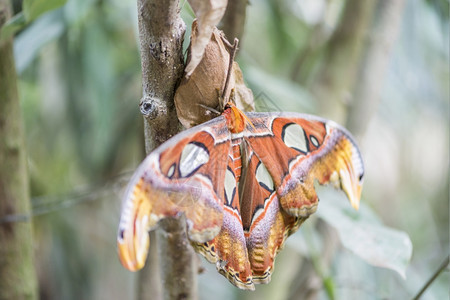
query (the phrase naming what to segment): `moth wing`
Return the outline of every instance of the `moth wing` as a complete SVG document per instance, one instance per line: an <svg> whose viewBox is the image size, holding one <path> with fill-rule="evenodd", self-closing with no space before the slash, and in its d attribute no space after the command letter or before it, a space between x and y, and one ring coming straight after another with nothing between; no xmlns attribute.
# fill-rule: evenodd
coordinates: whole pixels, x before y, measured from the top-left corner
<svg viewBox="0 0 450 300"><path fill-rule="evenodd" d="M246 139L258 157L265 166L273 179L282 208L292 216L301 217L307 217L317 209L318 198L314 188L315 179L321 184L331 183L345 192L353 207L358 208L364 173L363 161L359 150L351 135L347 130L333 122L313 116L293 113L249 113L248 115L255 128L248 127Z"/></svg>
<svg viewBox="0 0 450 300"><path fill-rule="evenodd" d="M204 256L210 263L215 263L218 272L224 276L234 285L242 289L254 290L254 285L252 279L252 273L247 250L241 215L241 211L237 181L239 170L236 169L235 160L233 156L233 148L230 148L224 180L223 217L223 222L222 227L218 235L211 240L204 243L192 243L196 250Z"/></svg>
<svg viewBox="0 0 450 300"><path fill-rule="evenodd" d="M212 239L219 233L223 220L223 204L221 200L224 196L224 178L227 165L227 157L230 146L230 136L223 117L218 117L208 122L185 131L168 140L150 154L146 158L137 169L130 182L124 197L118 236L118 244L119 256L123 265L127 268L134 271L143 267L147 256L149 241L148 231L154 229L160 219L168 217L175 217L185 213L189 240L196 242L205 242Z"/></svg>
<svg viewBox="0 0 450 300"><path fill-rule="evenodd" d="M273 273L275 257L282 248L287 237L298 229L301 224L306 218L296 217L290 215L281 209L274 181L271 176L266 166L255 153L249 145L246 159L247 163L241 182L241 206L243 226L245 235L248 254L252 272L252 278L253 282L258 284L270 282L272 271Z"/></svg>

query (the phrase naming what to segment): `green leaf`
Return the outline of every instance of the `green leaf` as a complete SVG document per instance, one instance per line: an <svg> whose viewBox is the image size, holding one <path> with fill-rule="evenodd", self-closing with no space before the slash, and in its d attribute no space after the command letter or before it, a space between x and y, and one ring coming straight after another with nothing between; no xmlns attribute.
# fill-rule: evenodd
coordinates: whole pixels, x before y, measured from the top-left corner
<svg viewBox="0 0 450 300"><path fill-rule="evenodd" d="M328 298L332 300L335 299L336 292L334 291L336 290L335 287L334 279L332 277L328 276L327 277L323 279L325 280L323 282L326 293L328 296Z"/></svg>
<svg viewBox="0 0 450 300"><path fill-rule="evenodd" d="M17 13L13 18L9 19L1 29L0 38L0 40L4 40L10 38L13 34L19 30L26 24L26 20L25 17L23 13Z"/></svg>
<svg viewBox="0 0 450 300"><path fill-rule="evenodd" d="M391 269L397 272L405 279L405 271L410 261L412 253L412 244L408 235L404 232L384 226L369 207L362 202L359 211L355 211L350 205L343 192L335 190L329 187L322 187L317 185L316 190L321 200L317 213L323 220L336 229L344 247L348 249L370 264L374 266Z"/></svg>
<svg viewBox="0 0 450 300"><path fill-rule="evenodd" d="M1 28L0 37L0 41L8 38L15 34L18 31L25 27L28 23L32 21L42 14L55 9L65 4L67 0L23 0L23 11L15 15Z"/></svg>
<svg viewBox="0 0 450 300"><path fill-rule="evenodd" d="M65 23L60 11L53 11L41 17L31 24L18 35L15 37L14 44L14 52L16 64L16 68L19 74L38 56L42 47L51 41L59 37L65 31Z"/></svg>
<svg viewBox="0 0 450 300"><path fill-rule="evenodd" d="M23 11L25 15L27 22L29 22L33 20L42 14L49 11L57 8L65 4L67 0L24 0L23 3Z"/></svg>

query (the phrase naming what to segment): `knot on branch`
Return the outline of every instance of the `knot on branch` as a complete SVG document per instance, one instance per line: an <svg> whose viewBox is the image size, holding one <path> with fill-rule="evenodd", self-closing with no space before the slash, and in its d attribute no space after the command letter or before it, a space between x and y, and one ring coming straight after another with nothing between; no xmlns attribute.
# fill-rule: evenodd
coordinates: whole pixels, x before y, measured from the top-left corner
<svg viewBox="0 0 450 300"><path fill-rule="evenodd" d="M150 96L144 96L140 101L139 107L141 112L144 116L145 117L151 120L155 119L159 114L158 109L159 111L158 106L159 105L155 104L160 102L160 100Z"/></svg>

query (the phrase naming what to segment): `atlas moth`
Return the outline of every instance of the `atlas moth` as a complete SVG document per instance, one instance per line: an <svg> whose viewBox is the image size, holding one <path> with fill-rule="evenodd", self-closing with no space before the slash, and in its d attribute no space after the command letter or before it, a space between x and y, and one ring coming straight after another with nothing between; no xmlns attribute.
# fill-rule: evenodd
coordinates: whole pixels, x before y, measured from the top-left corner
<svg viewBox="0 0 450 300"><path fill-rule="evenodd" d="M295 113L242 112L229 101L220 116L176 135L148 155L135 172L125 193L117 241L120 260L127 269L134 271L141 269L145 263L149 245L148 231L155 229L159 221L163 218L185 215L188 237L194 249L217 267L218 272L239 288L253 290L254 284L269 283L274 267L275 257L282 248L288 236L294 233L305 220L317 210L318 198L313 185L316 180L321 184L331 184L345 192L352 206L358 209L364 174L362 157L354 140L347 130L332 121L310 115Z"/></svg>

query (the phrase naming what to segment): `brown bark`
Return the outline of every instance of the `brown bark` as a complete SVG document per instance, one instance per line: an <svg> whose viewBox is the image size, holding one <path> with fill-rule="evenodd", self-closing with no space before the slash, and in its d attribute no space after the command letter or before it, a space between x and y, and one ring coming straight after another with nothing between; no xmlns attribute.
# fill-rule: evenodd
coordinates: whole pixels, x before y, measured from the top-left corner
<svg viewBox="0 0 450 300"><path fill-rule="evenodd" d="M143 97L140 104L141 110L145 117L146 151L149 152L179 131L179 125L173 101L175 88L182 75L184 68L182 46L185 29L185 25L179 15L179 2L174 0L166 2L151 0L138 0L138 7L139 33L140 43L143 93Z"/></svg>
<svg viewBox="0 0 450 300"><path fill-rule="evenodd" d="M145 117L145 138L146 152L148 153L156 147L178 132L180 128L173 101L175 89L183 73L184 66L183 61L182 45L185 29L185 25L180 16L179 0L170 1L138 0L138 13L141 59L143 78L143 97L140 104L141 111ZM196 265L195 254L186 237L184 217L179 219L167 219L160 222L161 228L156 231L157 238L151 240L151 244L157 243L157 251L151 250L148 265L141 273L139 281L139 299L196 299ZM156 263L159 263L159 272L162 285L162 294L160 291L158 278Z"/></svg>
<svg viewBox="0 0 450 300"><path fill-rule="evenodd" d="M158 253L158 248L156 236L157 236L156 231L152 231L150 234L150 244L149 251L146 264L142 270L138 274L138 288L137 295L139 300L152 299L158 300L162 299L162 290L160 274L159 272L160 268L158 261L159 260Z"/></svg>
<svg viewBox="0 0 450 300"><path fill-rule="evenodd" d="M11 38L0 41L0 219L7 220L7 215L30 215L30 204L24 135L17 86ZM37 282L33 261L32 226L31 219L24 220L12 220L0 222L0 299L37 299ZM0 0L0 30L10 16L9 0Z"/></svg>

